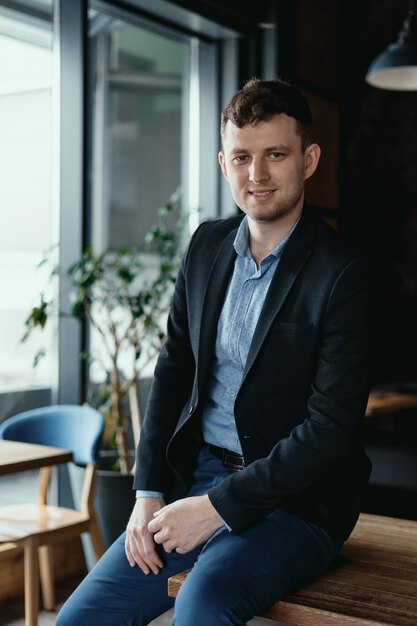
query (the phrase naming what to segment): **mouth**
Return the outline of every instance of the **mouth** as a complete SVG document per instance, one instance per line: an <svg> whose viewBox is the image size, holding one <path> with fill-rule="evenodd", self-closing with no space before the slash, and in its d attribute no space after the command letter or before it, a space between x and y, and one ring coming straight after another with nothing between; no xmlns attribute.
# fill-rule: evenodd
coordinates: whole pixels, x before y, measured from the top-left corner
<svg viewBox="0 0 417 626"><path fill-rule="evenodd" d="M257 199L267 199L272 196L276 189L274 188L275 189L254 190L248 190L248 193Z"/></svg>

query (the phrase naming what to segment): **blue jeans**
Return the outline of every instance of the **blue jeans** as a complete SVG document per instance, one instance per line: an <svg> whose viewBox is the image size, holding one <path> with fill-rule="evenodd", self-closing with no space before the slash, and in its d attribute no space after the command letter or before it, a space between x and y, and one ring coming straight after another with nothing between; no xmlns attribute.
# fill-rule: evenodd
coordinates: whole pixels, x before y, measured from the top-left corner
<svg viewBox="0 0 417 626"><path fill-rule="evenodd" d="M144 575L138 567L131 568L124 553L124 534L111 546L66 602L58 615L56 626L144 626L173 606L175 600L167 596L167 579L174 574L189 568L193 568L182 587L175 602L173 626L241 626L269 605L319 576L331 565L341 546L341 542L330 537L327 532L313 524L296 516L277 509L257 525L239 534L224 528L220 529L203 545L186 554L161 552L165 565L158 575ZM203 450L200 455L194 483L186 496L201 495L234 471L224 467L219 459Z"/></svg>

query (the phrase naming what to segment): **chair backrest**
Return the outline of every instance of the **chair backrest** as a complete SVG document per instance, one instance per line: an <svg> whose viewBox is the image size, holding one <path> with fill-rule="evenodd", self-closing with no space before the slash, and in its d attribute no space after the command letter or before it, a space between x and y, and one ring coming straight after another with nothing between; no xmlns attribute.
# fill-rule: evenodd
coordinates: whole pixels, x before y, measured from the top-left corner
<svg viewBox="0 0 417 626"><path fill-rule="evenodd" d="M53 405L27 411L8 418L0 426L0 438L5 439L64 448L72 451L74 462L81 465L95 463L104 428L104 419L100 412L92 407L75 405Z"/></svg>

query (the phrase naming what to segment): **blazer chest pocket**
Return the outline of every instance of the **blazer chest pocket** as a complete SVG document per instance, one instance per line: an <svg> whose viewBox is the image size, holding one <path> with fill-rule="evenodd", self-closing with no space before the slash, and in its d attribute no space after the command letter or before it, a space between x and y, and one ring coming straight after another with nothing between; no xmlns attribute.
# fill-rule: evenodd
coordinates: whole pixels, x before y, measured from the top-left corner
<svg viewBox="0 0 417 626"><path fill-rule="evenodd" d="M311 335L313 331L313 324L303 324L288 322L275 322L271 328L271 332L275 333L291 335Z"/></svg>

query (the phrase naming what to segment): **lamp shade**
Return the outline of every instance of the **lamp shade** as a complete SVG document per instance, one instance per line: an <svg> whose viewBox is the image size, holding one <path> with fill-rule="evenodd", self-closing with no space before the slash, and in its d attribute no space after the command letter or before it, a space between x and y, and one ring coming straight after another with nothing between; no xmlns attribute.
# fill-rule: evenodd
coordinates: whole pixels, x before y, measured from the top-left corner
<svg viewBox="0 0 417 626"><path fill-rule="evenodd" d="M414 8L410 7L409 13L404 23L397 42L389 45L386 50L376 57L369 67L366 76L366 81L372 86L388 90L417 91L417 23Z"/></svg>

